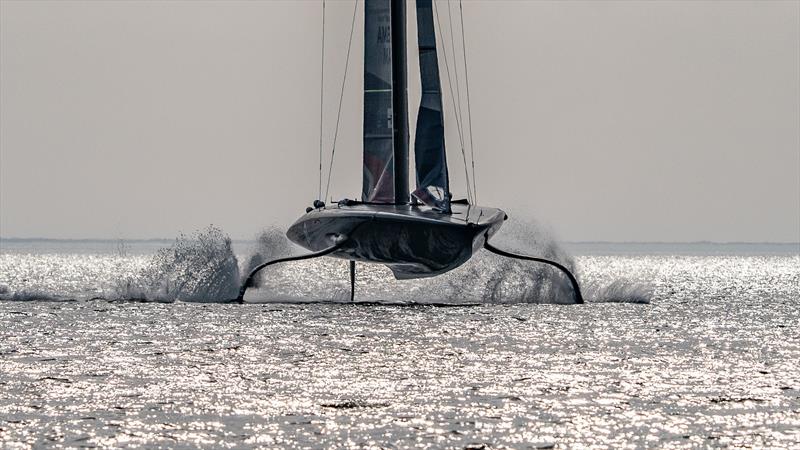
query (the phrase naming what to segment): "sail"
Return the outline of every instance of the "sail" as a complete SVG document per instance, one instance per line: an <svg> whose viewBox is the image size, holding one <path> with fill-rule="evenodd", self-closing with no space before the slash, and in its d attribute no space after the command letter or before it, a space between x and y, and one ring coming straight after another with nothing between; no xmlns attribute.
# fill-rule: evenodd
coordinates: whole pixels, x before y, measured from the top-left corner
<svg viewBox="0 0 800 450"><path fill-rule="evenodd" d="M392 53L391 36L391 0L365 0L364 92L363 145L363 177L362 200L368 202L391 203L395 201L393 130Z"/></svg>
<svg viewBox="0 0 800 450"><path fill-rule="evenodd" d="M450 196L444 137L442 100L432 5L431 0L417 0L416 7L422 96L417 121L415 144L415 152L417 188L413 195L427 205L436 207L446 212L450 210Z"/></svg>

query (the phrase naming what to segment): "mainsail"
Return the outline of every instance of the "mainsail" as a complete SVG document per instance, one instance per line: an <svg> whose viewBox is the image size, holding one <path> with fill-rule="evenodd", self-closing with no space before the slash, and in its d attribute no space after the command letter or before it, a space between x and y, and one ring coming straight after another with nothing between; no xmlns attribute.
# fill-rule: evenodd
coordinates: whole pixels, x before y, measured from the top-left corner
<svg viewBox="0 0 800 450"><path fill-rule="evenodd" d="M436 207L446 212L450 210L450 196L444 137L442 100L432 5L431 0L417 0L416 4L421 86L422 93L416 128L415 149L417 188L413 195L427 205Z"/></svg>
<svg viewBox="0 0 800 450"><path fill-rule="evenodd" d="M363 157L363 177L362 200L369 202L391 203L395 201L394 182L393 111L391 21L391 0L365 0L364 86Z"/></svg>

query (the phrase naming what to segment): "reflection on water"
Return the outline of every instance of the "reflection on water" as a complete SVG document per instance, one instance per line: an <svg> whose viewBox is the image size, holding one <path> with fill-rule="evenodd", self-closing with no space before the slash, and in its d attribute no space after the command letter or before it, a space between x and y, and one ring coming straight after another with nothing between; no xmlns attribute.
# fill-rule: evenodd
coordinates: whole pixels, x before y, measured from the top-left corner
<svg viewBox="0 0 800 450"><path fill-rule="evenodd" d="M106 446L192 448L202 444L215 447L479 447L655 447L719 446L790 447L800 445L800 255L594 255L575 258L592 303L583 306L498 304L454 308L295 304L137 303L88 299L106 294L119 274L137 274L151 259L141 254L0 253L0 284L4 285L0 307L0 437L3 448ZM312 266L314 277L297 267L268 272L265 286L251 297L289 295L326 288L311 298L330 299L335 292L347 292L347 266L339 260ZM391 280L380 268L363 265L356 294L364 298L414 299L424 288ZM467 284L495 262L486 257L435 288L470 301L484 294L482 283ZM619 297L633 285L648 285L650 303L598 303L604 297ZM78 301L9 301L21 293L34 293ZM498 302L522 290L509 282Z"/></svg>

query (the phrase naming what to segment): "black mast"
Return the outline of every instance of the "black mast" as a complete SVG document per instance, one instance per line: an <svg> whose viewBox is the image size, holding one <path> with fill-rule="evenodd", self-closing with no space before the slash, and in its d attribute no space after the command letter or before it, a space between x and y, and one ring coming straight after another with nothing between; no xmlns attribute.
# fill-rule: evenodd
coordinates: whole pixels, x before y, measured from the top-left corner
<svg viewBox="0 0 800 450"><path fill-rule="evenodd" d="M406 0L391 0L391 43L392 65L392 116L393 130L395 203L409 203L409 177L408 168L409 160L408 156L409 140L407 94L407 52L406 29Z"/></svg>

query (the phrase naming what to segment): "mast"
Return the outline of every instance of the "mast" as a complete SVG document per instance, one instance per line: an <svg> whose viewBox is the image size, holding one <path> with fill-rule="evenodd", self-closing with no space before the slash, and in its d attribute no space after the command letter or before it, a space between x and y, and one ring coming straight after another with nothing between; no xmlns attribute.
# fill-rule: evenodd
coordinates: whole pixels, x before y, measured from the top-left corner
<svg viewBox="0 0 800 450"><path fill-rule="evenodd" d="M394 203L409 203L409 182L408 167L409 163L408 152L409 144L407 86L407 55L406 22L406 0L391 0L392 93L392 110L394 162Z"/></svg>

